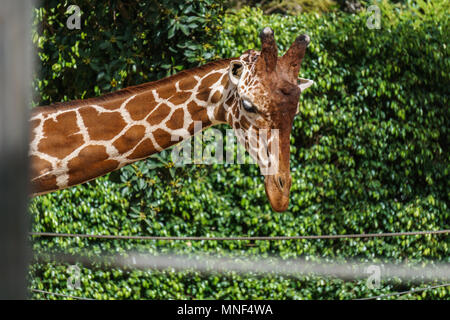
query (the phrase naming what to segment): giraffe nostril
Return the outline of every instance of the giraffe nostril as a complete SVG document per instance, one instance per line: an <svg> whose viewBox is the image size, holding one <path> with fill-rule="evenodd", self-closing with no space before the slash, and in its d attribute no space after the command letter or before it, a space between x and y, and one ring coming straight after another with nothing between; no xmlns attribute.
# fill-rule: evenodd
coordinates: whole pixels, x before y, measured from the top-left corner
<svg viewBox="0 0 450 320"><path fill-rule="evenodd" d="M284 189L284 180L280 177L278 177L278 182L281 189Z"/></svg>

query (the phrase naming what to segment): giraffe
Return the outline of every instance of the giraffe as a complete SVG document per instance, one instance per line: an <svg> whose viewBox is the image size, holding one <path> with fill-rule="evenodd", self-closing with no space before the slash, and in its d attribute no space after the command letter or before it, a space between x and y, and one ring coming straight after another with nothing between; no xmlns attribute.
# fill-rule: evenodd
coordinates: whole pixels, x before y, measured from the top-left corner
<svg viewBox="0 0 450 320"><path fill-rule="evenodd" d="M313 84L312 80L297 78L301 63L310 40L307 35L300 35L283 56L279 58L272 28L265 27L260 34L262 51L248 50L237 58L219 60L196 68L184 71L163 79L127 88L98 97L33 108L30 120L31 132L29 154L31 169L31 184L32 196L40 195L86 182L168 148L178 142L174 137L185 139L195 134L194 123L200 122L203 129L226 122L233 128L238 139L261 166L275 161L277 170L265 176L265 188L270 204L275 211L282 212L288 208L291 180L289 162L290 134L294 117L297 113L300 93ZM243 133L253 132L257 136L263 130L268 130L269 138L265 144L244 138ZM270 151L274 135L269 135L275 128L277 132L276 159Z"/></svg>

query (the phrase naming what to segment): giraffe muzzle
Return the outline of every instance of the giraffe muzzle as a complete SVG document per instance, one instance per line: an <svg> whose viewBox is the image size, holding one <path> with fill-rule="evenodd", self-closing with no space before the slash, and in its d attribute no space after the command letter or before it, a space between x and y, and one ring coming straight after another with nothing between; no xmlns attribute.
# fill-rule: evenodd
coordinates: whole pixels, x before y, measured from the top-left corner
<svg viewBox="0 0 450 320"><path fill-rule="evenodd" d="M273 175L267 175L265 178L265 187L267 196L272 207L275 211L279 212L283 212L287 210L289 203L289 199L291 184L291 178L290 173L285 174L281 173Z"/></svg>

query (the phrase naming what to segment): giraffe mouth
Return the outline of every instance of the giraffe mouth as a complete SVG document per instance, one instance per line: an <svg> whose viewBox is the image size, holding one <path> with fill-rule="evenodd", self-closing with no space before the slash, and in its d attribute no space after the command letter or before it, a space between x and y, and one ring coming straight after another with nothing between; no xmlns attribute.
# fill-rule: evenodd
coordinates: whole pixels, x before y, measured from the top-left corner
<svg viewBox="0 0 450 320"><path fill-rule="evenodd" d="M289 173L287 174L281 174L269 175L265 176L265 188L267 196L272 207L274 211L279 212L283 212L287 210L289 203L289 199L291 183L291 177Z"/></svg>

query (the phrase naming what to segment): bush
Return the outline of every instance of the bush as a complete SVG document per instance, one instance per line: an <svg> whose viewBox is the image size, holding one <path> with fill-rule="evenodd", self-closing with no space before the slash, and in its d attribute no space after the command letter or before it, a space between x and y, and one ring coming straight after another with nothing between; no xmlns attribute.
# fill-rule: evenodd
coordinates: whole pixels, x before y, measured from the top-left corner
<svg viewBox="0 0 450 320"><path fill-rule="evenodd" d="M35 10L35 23L37 30L33 38L38 53L41 66L39 77L35 84L38 103L43 104L88 97L140 83L156 80L179 71L184 68L196 66L216 57L211 47L210 42L221 28L217 18L223 9L212 0L193 1L154 0L145 2L136 0L128 1L112 0L106 4L84 0L76 2L81 11L81 29L69 30L66 24L67 19L74 12L66 13L71 1L46 0L43 5Z"/></svg>
<svg viewBox="0 0 450 320"><path fill-rule="evenodd" d="M280 51L286 50L298 34L306 31L312 38L300 75L317 81L300 99L300 116L296 119L291 141L292 192L289 210L284 213L272 212L265 195L262 179L254 165L172 167L165 155L125 167L116 174L100 178L90 183L36 198L29 206L34 219L33 231L101 234L183 236L229 236L337 234L449 229L449 100L448 18L444 16L420 15L409 9L398 10L388 22L384 10L381 29L367 29L365 12L353 15L335 13L294 16L264 15L257 9L245 8L239 12L227 14L223 20L223 30L215 43L209 42L223 58L237 56L249 48L259 48L258 32L266 25L274 28ZM196 272L144 271L92 268L82 268L82 288L74 291L67 290L67 266L56 262L45 264L33 264L30 271L31 287L61 293L93 298L180 299L222 298L229 299L349 299L405 290L413 285L406 281L383 282L380 289L368 289L363 281L347 281L317 277L287 278L280 276L239 275L232 273L205 275ZM34 251L63 250L74 253L87 248L92 252L108 251L113 253L134 250L149 252L208 252L220 255L232 254L335 259L357 259L363 261L410 261L416 263L449 262L449 236L442 235L367 239L282 241L173 242L161 241L147 242L33 238ZM420 299L448 298L448 289L442 288L404 297ZM89 73L79 75L87 82L78 86L96 83ZM110 65L107 55L101 64ZM36 298L44 298L39 294L32 294ZM93 48L101 43L91 42Z"/></svg>

